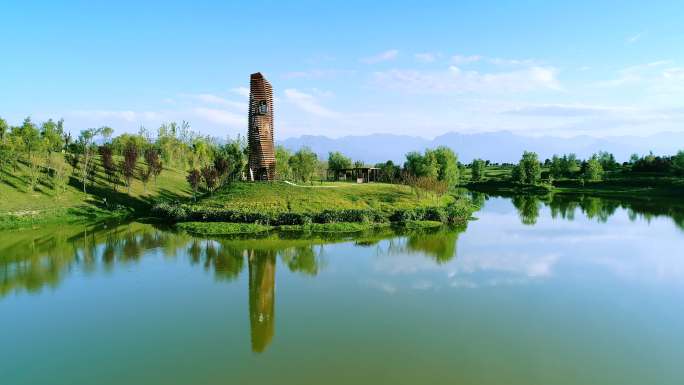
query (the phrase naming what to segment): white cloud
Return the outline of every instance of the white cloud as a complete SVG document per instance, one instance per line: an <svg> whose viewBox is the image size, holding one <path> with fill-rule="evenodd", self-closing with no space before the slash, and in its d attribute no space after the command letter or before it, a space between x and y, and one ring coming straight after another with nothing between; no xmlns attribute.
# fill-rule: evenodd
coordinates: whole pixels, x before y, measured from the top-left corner
<svg viewBox="0 0 684 385"><path fill-rule="evenodd" d="M634 44L635 43L641 39L644 35L644 33L642 32L637 33L637 34L629 36L625 39L625 43L628 45Z"/></svg>
<svg viewBox="0 0 684 385"><path fill-rule="evenodd" d="M463 70L455 66L450 66L447 71L392 70L374 73L375 83L388 88L419 92L496 93L541 90L560 90L561 86L556 77L556 69L552 67L543 67L535 66L514 71L486 73L470 70Z"/></svg>
<svg viewBox="0 0 684 385"><path fill-rule="evenodd" d="M352 70L323 69L312 69L314 70L299 71L295 71L289 72L284 75L284 78L289 79L315 79L332 78L336 78L342 76L347 76L355 74L356 72Z"/></svg>
<svg viewBox="0 0 684 385"><path fill-rule="evenodd" d="M243 102L238 102L229 100L216 95L210 94L191 94L183 95L203 103L219 105L225 106L240 110L247 111L247 103Z"/></svg>
<svg viewBox="0 0 684 385"><path fill-rule="evenodd" d="M452 63L457 65L461 64L465 64L477 62L481 60L483 56L477 55L464 56L460 55L455 55L451 57L451 61Z"/></svg>
<svg viewBox="0 0 684 385"><path fill-rule="evenodd" d="M492 64L504 66L535 66L540 65L540 62L534 59L517 59L495 58L491 58L487 60Z"/></svg>
<svg viewBox="0 0 684 385"><path fill-rule="evenodd" d="M505 114L525 116L541 116L564 117L584 117L589 116L604 115L612 113L625 113L634 110L626 107L614 107L594 106L578 104L539 104L537 105L528 105L509 110L502 112Z"/></svg>
<svg viewBox="0 0 684 385"><path fill-rule="evenodd" d="M677 68L662 68L673 63L671 60L660 60L651 62L627 67L618 71L616 78L598 82L595 86L607 88L641 84L644 85L656 85L659 81L663 86L662 81L673 81L671 74L676 73Z"/></svg>
<svg viewBox="0 0 684 385"><path fill-rule="evenodd" d="M238 114L224 110L212 108L199 107L193 109L192 112L198 117L213 123L224 124L231 127L237 128L246 127L247 123L247 119L246 114Z"/></svg>
<svg viewBox="0 0 684 385"><path fill-rule="evenodd" d="M361 58L361 62L368 64L374 64L382 62L396 59L399 53L399 51L395 49L391 49L366 58Z"/></svg>
<svg viewBox="0 0 684 385"><path fill-rule="evenodd" d="M131 122L160 119L161 115L159 112L147 111L138 112L130 110L74 110L67 114L69 115L80 118L97 120L106 119L122 120L127 122Z"/></svg>
<svg viewBox="0 0 684 385"><path fill-rule="evenodd" d="M423 53L418 53L414 54L414 58L418 61L422 63L430 63L436 61L439 56L439 54L438 54L427 52Z"/></svg>
<svg viewBox="0 0 684 385"><path fill-rule="evenodd" d="M240 87L232 88L231 91L232 92L245 98L249 98L249 94L250 92L249 88L241 86Z"/></svg>
<svg viewBox="0 0 684 385"><path fill-rule="evenodd" d="M316 98L315 96L300 91L296 89L287 89L284 91L287 100L302 110L316 116L332 118L341 116L340 114L327 108L322 106Z"/></svg>

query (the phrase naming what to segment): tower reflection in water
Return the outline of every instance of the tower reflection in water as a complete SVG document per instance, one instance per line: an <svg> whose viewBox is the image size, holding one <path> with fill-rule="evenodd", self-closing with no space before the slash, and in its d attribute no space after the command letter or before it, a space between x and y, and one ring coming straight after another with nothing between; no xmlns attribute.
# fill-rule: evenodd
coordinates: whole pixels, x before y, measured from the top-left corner
<svg viewBox="0 0 684 385"><path fill-rule="evenodd" d="M249 310L251 334L251 345L254 352L263 352L270 343L274 334L274 304L275 296L274 292L276 261L276 253L271 250L252 250L248 251L249 283Z"/></svg>

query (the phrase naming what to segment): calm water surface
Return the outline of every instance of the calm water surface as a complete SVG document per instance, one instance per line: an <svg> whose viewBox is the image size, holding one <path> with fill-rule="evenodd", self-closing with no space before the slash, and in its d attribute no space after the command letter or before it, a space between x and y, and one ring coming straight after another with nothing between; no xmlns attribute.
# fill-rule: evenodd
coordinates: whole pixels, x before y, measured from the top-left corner
<svg viewBox="0 0 684 385"><path fill-rule="evenodd" d="M327 239L272 235L258 240L197 238L139 223L106 228L65 227L0 233L0 384L366 384L683 384L684 374L684 215L664 203L633 204L589 198L566 198L543 202L530 197L490 198L467 228L402 234L375 233L352 239Z"/></svg>

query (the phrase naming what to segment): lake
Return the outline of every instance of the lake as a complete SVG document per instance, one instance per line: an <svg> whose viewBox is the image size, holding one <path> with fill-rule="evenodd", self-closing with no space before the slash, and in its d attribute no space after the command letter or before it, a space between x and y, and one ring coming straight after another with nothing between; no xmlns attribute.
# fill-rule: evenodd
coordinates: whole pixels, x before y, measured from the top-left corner
<svg viewBox="0 0 684 385"><path fill-rule="evenodd" d="M146 224L134 223L112 226L68 226L0 233L0 383L4 385L39 384L495 384L683 384L684 378L684 216L681 211L659 201L625 202L595 198L561 196L543 201L530 196L492 197L475 196L484 205L467 227L400 233L385 230L349 237L271 234L257 239L198 238Z"/></svg>

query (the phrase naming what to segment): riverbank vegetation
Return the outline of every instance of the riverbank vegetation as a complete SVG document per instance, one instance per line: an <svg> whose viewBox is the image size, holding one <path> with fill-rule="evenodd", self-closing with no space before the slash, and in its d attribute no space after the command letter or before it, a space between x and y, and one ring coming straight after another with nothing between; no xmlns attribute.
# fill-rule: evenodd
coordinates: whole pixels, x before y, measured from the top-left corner
<svg viewBox="0 0 684 385"><path fill-rule="evenodd" d="M612 154L605 152L600 152L585 160L580 160L573 154L557 156L541 161L534 152L525 152L517 164L496 164L478 159L471 163L464 174L464 186L473 190L494 193L509 192L539 194L545 194L550 192L589 193L605 196L681 196L684 192L684 150L672 156L656 156L650 153L644 156L632 155L629 161L618 163Z"/></svg>
<svg viewBox="0 0 684 385"><path fill-rule="evenodd" d="M376 224L421 221L452 223L468 220L475 206L456 192L457 187L466 187L474 191L543 194L551 192L581 192L608 195L675 195L684 193L684 151L672 156L634 155L628 162L620 163L609 153L602 152L582 161L570 153L541 161L534 152L525 152L517 164L496 164L477 158L467 165L459 163L457 155L445 146L408 153L402 166L391 161L370 165L333 151L322 161L307 147L294 152L280 146L276 148L278 182L269 183L246 183L248 151L244 137L225 140L195 134L186 122L163 124L153 133L142 127L137 134L126 133L116 136L110 127L83 130L77 137L72 137L62 121L49 120L38 125L27 117L20 125L10 126L0 118L0 224L0 228L17 227L51 221L97 221L147 216L176 222L203 221L259 224L269 226L305 226L338 223ZM349 168L373 169L380 183L358 184L339 180Z"/></svg>

